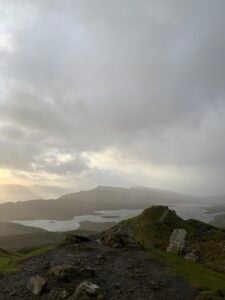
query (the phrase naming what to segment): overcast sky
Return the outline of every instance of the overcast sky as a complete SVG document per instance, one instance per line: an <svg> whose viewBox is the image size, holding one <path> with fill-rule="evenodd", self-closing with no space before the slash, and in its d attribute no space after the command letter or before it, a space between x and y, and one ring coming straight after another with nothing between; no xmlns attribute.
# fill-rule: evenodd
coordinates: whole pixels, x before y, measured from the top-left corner
<svg viewBox="0 0 225 300"><path fill-rule="evenodd" d="M225 16L225 0L115 0L111 1L101 0L24 0L8 1L0 0L0 183L51 185L79 190L91 188L98 185L135 186L139 185L202 195L225 193Z"/></svg>

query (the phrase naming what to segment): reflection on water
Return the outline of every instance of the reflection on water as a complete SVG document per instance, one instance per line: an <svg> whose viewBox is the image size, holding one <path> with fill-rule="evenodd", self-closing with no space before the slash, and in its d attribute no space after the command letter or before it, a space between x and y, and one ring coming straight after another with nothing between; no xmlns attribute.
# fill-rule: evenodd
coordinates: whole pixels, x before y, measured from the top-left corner
<svg viewBox="0 0 225 300"><path fill-rule="evenodd" d="M47 230L53 232L59 231L64 232L78 229L80 227L80 223L85 221L103 223L112 222L119 222L131 218L140 214L143 210L110 210L106 211L96 211L92 214L80 216L76 216L71 220L62 221L50 220L39 220L17 221L13 221L26 226L30 226ZM197 206L192 204L188 205L183 205L177 204L179 205L169 205L169 208L176 211L177 214L182 218L186 220L189 219L196 219L205 222L209 222L213 220L215 215L219 214L207 214L205 207Z"/></svg>

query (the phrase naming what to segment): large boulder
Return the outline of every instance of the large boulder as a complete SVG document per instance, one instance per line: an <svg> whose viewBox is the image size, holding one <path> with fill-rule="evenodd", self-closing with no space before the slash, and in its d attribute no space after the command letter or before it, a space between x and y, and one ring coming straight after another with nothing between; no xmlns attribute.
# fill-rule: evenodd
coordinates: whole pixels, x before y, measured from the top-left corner
<svg viewBox="0 0 225 300"><path fill-rule="evenodd" d="M71 300L103 300L104 298L104 296L99 286L91 282L86 281L84 282L83 282L77 287L76 292L68 299Z"/></svg>
<svg viewBox="0 0 225 300"><path fill-rule="evenodd" d="M106 245L116 248L138 248L138 244L133 235L130 229L127 227L120 225L121 226L116 226L110 229L104 233L103 234L101 238L101 241Z"/></svg>
<svg viewBox="0 0 225 300"><path fill-rule="evenodd" d="M41 295L43 293L45 286L46 288L47 282L44 278L43 278L38 275L33 276L30 280L29 280L27 284L27 288L32 294L37 295Z"/></svg>
<svg viewBox="0 0 225 300"><path fill-rule="evenodd" d="M169 244L167 248L167 252L172 252L180 255L184 253L186 241L185 239L187 234L187 231L184 229L174 229L171 235L169 240Z"/></svg>
<svg viewBox="0 0 225 300"><path fill-rule="evenodd" d="M60 265L52 266L48 271L48 276L53 277L55 277L58 281L65 282L69 282L72 278L76 276L80 273L78 268L72 265L71 265L63 264L65 265Z"/></svg>

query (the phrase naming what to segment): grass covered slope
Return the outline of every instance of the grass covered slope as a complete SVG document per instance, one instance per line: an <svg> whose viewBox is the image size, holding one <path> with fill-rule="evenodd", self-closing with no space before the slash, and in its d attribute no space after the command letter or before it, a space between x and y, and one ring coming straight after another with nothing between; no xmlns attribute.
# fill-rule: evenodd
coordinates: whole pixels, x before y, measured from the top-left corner
<svg viewBox="0 0 225 300"><path fill-rule="evenodd" d="M212 269L201 264L190 261L181 256L156 249L149 248L149 252L151 257L166 264L170 270L175 274L180 275L187 280L193 285L197 287L203 291L210 291L214 294L216 294L218 290L225 290L225 274L216 271Z"/></svg>
<svg viewBox="0 0 225 300"><path fill-rule="evenodd" d="M168 265L168 268L176 274L182 275L186 279L192 284L199 288L203 291L202 295L205 297L199 299L222 299L220 295L221 291L225 294L225 232L210 225L194 220L189 220L185 221L177 216L175 212L163 206L156 206L145 210L142 214L134 218L122 222L122 224L128 226L132 231L135 237L143 246L145 250L149 252L150 256ZM186 238L191 248L198 250L202 258L202 263L197 263L186 260L184 257L171 253L167 253L166 250L171 233L176 228L182 228L186 229L188 233Z"/></svg>
<svg viewBox="0 0 225 300"><path fill-rule="evenodd" d="M145 246L153 245L162 249L166 249L170 235L174 228L184 228L189 227L182 219L178 217L174 211L170 210L166 207L162 206L154 206L150 208L143 211L143 213L138 216L122 222L126 226L130 227L136 239L142 243Z"/></svg>
<svg viewBox="0 0 225 300"><path fill-rule="evenodd" d="M29 226L25 226L17 223L11 222L0 221L0 237L8 236L11 235L15 235L30 234L42 232L46 232L46 230Z"/></svg>
<svg viewBox="0 0 225 300"><path fill-rule="evenodd" d="M148 209L147 209L140 215L134 218L122 222L123 224L128 226L132 231L136 239L145 247L154 247L162 250L166 250L171 233L176 228L182 228L186 229L188 233L186 239L189 247L193 250L199 252L204 264L217 270L225 272L225 231L199 221L193 220L189 220L185 221L176 215L175 211L169 210L168 207L162 206L154 206Z"/></svg>
<svg viewBox="0 0 225 300"><path fill-rule="evenodd" d="M37 256L53 248L53 246L46 246L44 247L43 247L31 250L24 250L20 252L9 252L5 250L1 249L0 250L0 274L3 273L13 273L19 271L21 264L24 260L32 257Z"/></svg>

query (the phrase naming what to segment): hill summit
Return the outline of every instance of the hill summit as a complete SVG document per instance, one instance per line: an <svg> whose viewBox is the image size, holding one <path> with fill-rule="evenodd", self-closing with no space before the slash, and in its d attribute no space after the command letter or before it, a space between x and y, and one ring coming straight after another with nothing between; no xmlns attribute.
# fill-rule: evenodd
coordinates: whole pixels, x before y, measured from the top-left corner
<svg viewBox="0 0 225 300"><path fill-rule="evenodd" d="M137 241L138 241L142 244L144 248L157 248L163 250L167 250L173 234L182 230L186 233L184 237L185 241L185 246L181 254L184 255L194 253L198 255L200 261L206 265L220 271L225 272L225 255L224 251L225 247L225 231L205 223L191 219L186 221L177 216L175 211L171 210L165 206L154 206L143 211L143 213L136 217L122 222L122 225L129 227Z"/></svg>

